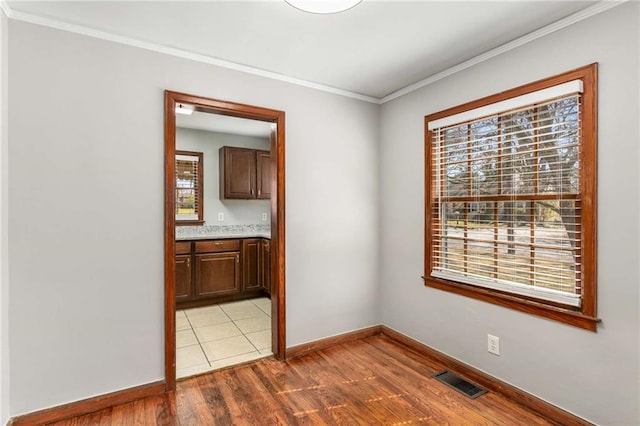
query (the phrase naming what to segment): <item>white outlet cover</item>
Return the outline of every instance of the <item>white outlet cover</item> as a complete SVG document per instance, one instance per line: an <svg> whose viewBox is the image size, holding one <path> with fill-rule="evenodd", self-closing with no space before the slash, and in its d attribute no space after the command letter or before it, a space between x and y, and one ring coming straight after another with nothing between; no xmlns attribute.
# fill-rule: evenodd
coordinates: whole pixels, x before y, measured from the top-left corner
<svg viewBox="0 0 640 426"><path fill-rule="evenodd" d="M488 348L488 352L500 356L499 337L489 334L487 336Z"/></svg>
<svg viewBox="0 0 640 426"><path fill-rule="evenodd" d="M219 212L218 215L218 221L224 221L224 214L223 212Z"/></svg>
<svg viewBox="0 0 640 426"><path fill-rule="evenodd" d="M262 221L267 221L268 217L267 218L267 213L262 213L261 216Z"/></svg>

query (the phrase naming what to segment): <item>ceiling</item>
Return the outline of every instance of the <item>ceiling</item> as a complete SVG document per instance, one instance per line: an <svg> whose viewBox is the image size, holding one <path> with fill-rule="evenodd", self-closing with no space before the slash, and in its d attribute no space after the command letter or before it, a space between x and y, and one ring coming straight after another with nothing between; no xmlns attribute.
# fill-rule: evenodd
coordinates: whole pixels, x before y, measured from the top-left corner
<svg viewBox="0 0 640 426"><path fill-rule="evenodd" d="M127 38L218 60L225 66L234 67L328 90L334 89L375 102L415 83L431 77L590 7L597 8L596 1L399 1L365 0L353 9L339 14L321 15L306 13L290 6L283 0L246 1L240 0L198 1L8 1L10 17L75 30L82 28Z"/></svg>

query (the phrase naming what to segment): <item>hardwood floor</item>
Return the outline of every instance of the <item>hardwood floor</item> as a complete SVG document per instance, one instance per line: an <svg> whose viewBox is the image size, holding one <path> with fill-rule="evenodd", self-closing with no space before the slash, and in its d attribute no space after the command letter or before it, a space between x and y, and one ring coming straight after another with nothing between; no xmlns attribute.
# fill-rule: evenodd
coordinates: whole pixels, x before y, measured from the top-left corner
<svg viewBox="0 0 640 426"><path fill-rule="evenodd" d="M473 401L431 377L443 369L441 365L406 348L383 335L378 335L339 345L282 363L273 359L267 359L178 382L176 393L147 398L105 409L95 413L54 423L58 426L106 425L382 425L430 424L435 425L545 425L554 424L497 393L490 392Z"/></svg>

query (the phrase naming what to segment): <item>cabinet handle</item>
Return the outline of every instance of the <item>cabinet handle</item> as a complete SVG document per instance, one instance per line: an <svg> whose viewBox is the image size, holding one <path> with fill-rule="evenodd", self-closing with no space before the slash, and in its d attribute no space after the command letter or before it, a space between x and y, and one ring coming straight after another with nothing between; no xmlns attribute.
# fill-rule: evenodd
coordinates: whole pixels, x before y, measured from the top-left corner
<svg viewBox="0 0 640 426"><path fill-rule="evenodd" d="M258 190L258 196L261 196L261 190Z"/></svg>
<svg viewBox="0 0 640 426"><path fill-rule="evenodd" d="M251 194L253 197L254 193L254 188L251 188Z"/></svg>
<svg viewBox="0 0 640 426"><path fill-rule="evenodd" d="M237 255L236 258L236 263L239 263L239 255Z"/></svg>
<svg viewBox="0 0 640 426"><path fill-rule="evenodd" d="M190 264L190 258L187 258L187 266L191 265Z"/></svg>

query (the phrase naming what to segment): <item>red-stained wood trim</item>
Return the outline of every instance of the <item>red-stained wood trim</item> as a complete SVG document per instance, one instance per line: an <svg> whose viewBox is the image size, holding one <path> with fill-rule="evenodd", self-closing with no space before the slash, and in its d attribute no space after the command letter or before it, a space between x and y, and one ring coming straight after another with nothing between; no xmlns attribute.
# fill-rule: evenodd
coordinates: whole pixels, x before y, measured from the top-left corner
<svg viewBox="0 0 640 426"><path fill-rule="evenodd" d="M382 334L413 351L421 355L432 359L458 374L486 388L491 391L499 393L521 404L544 417L564 426L581 426L592 425L592 423L534 396L527 392L476 369L460 361L446 355L384 325L380 327Z"/></svg>
<svg viewBox="0 0 640 426"><path fill-rule="evenodd" d="M282 111L166 90L165 95L165 377L167 391L176 390L176 376L175 355L176 351L175 332L175 227L176 223L175 218L175 105L179 103L194 105L197 111L276 123L276 133L271 139L271 225L272 257L271 279L272 287L271 297L272 311L272 349L277 359L284 359L286 346L285 287L285 113Z"/></svg>
<svg viewBox="0 0 640 426"><path fill-rule="evenodd" d="M316 352L320 352L333 346L352 343L344 353L335 358L335 362L342 365L339 370L339 375L353 361L360 359L354 351L353 342L382 334L399 346L401 352L405 350L410 351L423 359L421 363L427 370L443 366L488 389L507 398L556 424L575 426L591 425L588 422L549 403L448 356L386 326L379 325L289 348L287 356L293 360L281 367L272 368L267 360L252 361L254 368L249 369L237 366L232 367L193 379L181 379L181 383L190 383L177 391L182 394L182 404L190 404L189 410L199 409L198 418L208 424L215 420L211 413L231 404L238 410L237 404L246 404L244 397L246 392L236 395L228 393L229 399L225 399L224 404L209 403L199 394L193 394L194 384L204 385L208 389L220 378L243 374L258 370L275 379L274 386L281 386L276 377L283 371L281 368L306 371L307 367L314 363L313 358L305 359L299 364L295 358ZM19 416L10 420L9 425L27 425L46 424L62 420L69 419L66 424L91 424L98 421L108 421L124 415L131 422L145 417L136 415L141 407L143 398L150 402L149 407L153 409L158 402L147 398L165 393L163 382L158 382ZM196 419L183 412L186 418L179 417L181 412L176 406L176 396L174 392L168 392L166 402L169 406L163 409L163 420L172 423L192 420ZM396 358L379 344L384 341L380 340L373 347L386 354L384 359L385 363ZM267 398L259 410L280 408L277 404L273 405L269 401L276 402ZM152 410L146 417L160 421L158 415ZM456 409L452 409L446 413L456 419ZM437 399L429 401L429 405L441 406ZM218 382L217 388L223 388L226 384ZM98 414L101 409L114 409ZM79 417L96 412L95 416ZM232 385L236 390L239 382ZM397 376L402 380L404 375ZM292 377L300 376L294 373ZM311 377L316 377L312 372Z"/></svg>
<svg viewBox="0 0 640 426"><path fill-rule="evenodd" d="M164 171L165 177L165 229L164 233L165 255L164 263L165 267L165 284L164 288L165 296L164 304L165 318L165 344L164 348L165 364L165 381L166 391L175 390L176 382L176 346L175 337L176 333L175 314L175 228L176 224L175 215L175 174L176 170L175 153L175 138L176 132L175 109L176 100L165 91L165 140L164 159L165 167Z"/></svg>
<svg viewBox="0 0 640 426"><path fill-rule="evenodd" d="M425 241L424 280L426 286L473 298L561 322L591 331L597 332L597 324L600 320L597 315L597 198L597 62L571 71L541 80L428 115L424 117L425 131ZM582 306L576 309L551 302L545 302L530 298L441 279L430 278L434 255L433 246L438 240L432 235L434 211L434 183L431 175L432 165L432 131L428 130L428 123L441 118L567 82L578 79L582 80L584 89L581 106L581 184L579 201L581 208L581 217L582 247L580 251L582 270L578 272L582 280ZM537 195L527 199L534 200L545 196Z"/></svg>
<svg viewBox="0 0 640 426"><path fill-rule="evenodd" d="M194 221L185 220L177 222L178 226L200 226L204 225L205 221Z"/></svg>
<svg viewBox="0 0 640 426"><path fill-rule="evenodd" d="M582 214L581 227L584 242L581 253L582 257L583 309L583 314L595 317L597 313L597 133L597 79L598 71L597 64L593 64L589 67L586 67L583 78L584 92L582 106L582 115L583 123L581 136L583 141L582 152L581 184L583 192L583 197L581 201ZM589 283L585 287L584 283Z"/></svg>
<svg viewBox="0 0 640 426"><path fill-rule="evenodd" d="M427 286L491 303L541 317L558 321L580 328L595 332L597 329L597 325L601 320L595 317L591 317L581 313L551 302L542 302L522 296L504 293L498 291L440 279L423 277Z"/></svg>
<svg viewBox="0 0 640 426"><path fill-rule="evenodd" d="M165 391L165 382L156 382L131 388L74 402L18 416L11 419L9 424L15 426L38 425L47 424L74 417L84 415L117 405L126 403L144 398L163 394Z"/></svg>
<svg viewBox="0 0 640 426"><path fill-rule="evenodd" d="M287 354L287 359L291 359L299 357L337 345L353 341L380 334L381 332L381 326L373 326L370 327L322 339L288 348L286 352Z"/></svg>

